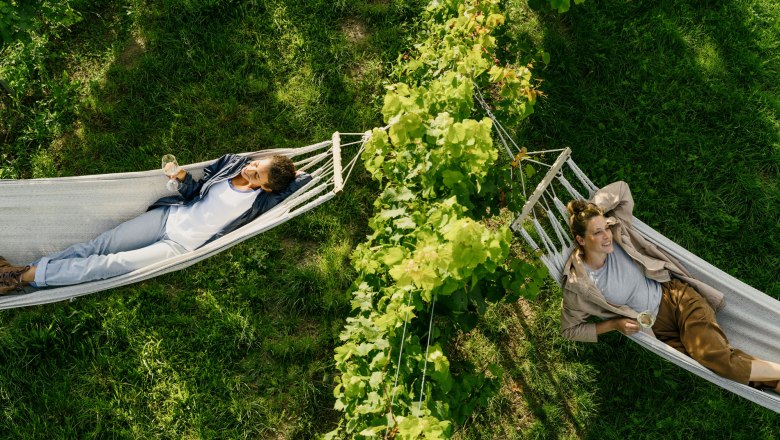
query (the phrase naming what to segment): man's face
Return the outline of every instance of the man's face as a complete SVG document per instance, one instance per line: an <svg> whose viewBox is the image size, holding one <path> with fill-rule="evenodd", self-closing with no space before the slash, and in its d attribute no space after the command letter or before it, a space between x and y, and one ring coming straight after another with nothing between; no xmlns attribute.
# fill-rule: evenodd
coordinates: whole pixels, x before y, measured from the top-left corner
<svg viewBox="0 0 780 440"><path fill-rule="evenodd" d="M263 189L264 191L271 192L271 190L268 186L268 182L269 180L268 175L270 168L270 159L262 159L249 162L241 171L241 175L254 187Z"/></svg>

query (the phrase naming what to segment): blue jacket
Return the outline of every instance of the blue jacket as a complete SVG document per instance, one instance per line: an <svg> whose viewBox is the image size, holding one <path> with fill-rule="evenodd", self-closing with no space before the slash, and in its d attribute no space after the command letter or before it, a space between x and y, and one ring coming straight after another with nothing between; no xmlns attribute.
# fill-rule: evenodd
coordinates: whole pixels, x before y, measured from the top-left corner
<svg viewBox="0 0 780 440"><path fill-rule="evenodd" d="M151 205L147 210L153 209L164 206L188 206L198 202L205 196L214 184L237 176L240 172L253 159L243 156L226 154L204 169L204 176L196 182L188 172L179 189L180 195L161 198ZM245 225L272 208L313 179L308 173L300 173L296 178L285 190L278 192L267 192L258 188L259 193L250 209L246 211L209 240L210 242Z"/></svg>

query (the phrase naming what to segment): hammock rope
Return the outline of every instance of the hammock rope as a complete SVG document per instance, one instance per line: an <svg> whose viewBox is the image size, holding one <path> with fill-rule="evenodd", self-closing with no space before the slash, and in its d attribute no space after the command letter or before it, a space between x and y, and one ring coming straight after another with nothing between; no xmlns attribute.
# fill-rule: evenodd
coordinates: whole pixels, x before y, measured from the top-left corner
<svg viewBox="0 0 780 440"><path fill-rule="evenodd" d="M385 434L385 438L386 438L390 428L393 407L396 395L402 357L405 340L407 326L409 315L409 307L411 303L412 291L409 290L406 303L407 307L405 315L401 341L399 349L398 360L396 367L394 382L389 411L387 415L388 419Z"/></svg>
<svg viewBox="0 0 780 440"><path fill-rule="evenodd" d="M424 365L421 382L420 389L420 395L418 405L418 413L417 417L419 418L422 415L421 408L424 395L424 388L427 371L428 357L432 331L432 327L436 300L436 295L434 295L431 302L430 311L430 315L427 339L424 361Z"/></svg>
<svg viewBox="0 0 780 440"><path fill-rule="evenodd" d="M677 244L634 217L631 222L644 238L679 261L694 277L724 293L727 306L718 313L718 322L726 334L732 346L758 357L780 363L780 302L764 293L733 277ZM571 150L566 148L525 153L533 156L554 153L559 154L547 173L530 196L526 193L523 182L523 193L527 201L511 227L534 250L544 249L540 259L548 269L552 278L561 286L563 275L563 269L573 249L573 241L563 225L568 225L568 215L564 204L558 196L559 192L573 199L587 199L599 189L576 164L571 157ZM653 353L718 386L775 412L780 414L780 395L770 391L763 391L720 377L692 359L646 333L640 332L629 336L632 340ZM477 88L476 99L492 120L498 134L501 138L506 131L489 110L488 106ZM557 216L546 204L546 198L551 199L557 210ZM537 211L545 214L547 227L537 218ZM537 241L527 229L527 221L541 245ZM510 161L516 157L508 150ZM549 229L553 231L553 238L548 233ZM571 175L571 182L565 174Z"/></svg>
<svg viewBox="0 0 780 440"><path fill-rule="evenodd" d="M164 186L165 176L158 170L136 172L24 180L0 180L0 209L5 213L0 219L0 255L17 264L27 264L42 256L56 252L72 244L89 240L106 230L143 213L148 206L161 197L172 195ZM121 276L74 285L36 290L28 288L28 293L0 297L0 310L57 302L137 282L184 268L223 251L251 237L271 229L328 201L343 189L371 133L342 133L335 132L331 139L303 147L265 150L241 154L256 159L279 154L292 158L298 170L309 172L312 177L311 181L270 210L248 224L217 239L195 250L151 265ZM202 175L203 170L211 161L182 166L198 180ZM342 148L359 144L353 157L343 167L341 158ZM359 136L358 140L341 144L342 136Z"/></svg>

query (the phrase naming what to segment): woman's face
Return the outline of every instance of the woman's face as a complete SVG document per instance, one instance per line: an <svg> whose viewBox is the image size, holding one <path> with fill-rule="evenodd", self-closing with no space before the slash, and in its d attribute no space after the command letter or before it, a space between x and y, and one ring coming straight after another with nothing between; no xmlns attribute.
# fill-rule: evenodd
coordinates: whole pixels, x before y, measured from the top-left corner
<svg viewBox="0 0 780 440"><path fill-rule="evenodd" d="M595 255L600 254L608 254L614 251L612 240L612 232L607 226L606 220L604 216L595 216L588 221L585 237L579 236L575 237L577 241L587 254L591 253Z"/></svg>

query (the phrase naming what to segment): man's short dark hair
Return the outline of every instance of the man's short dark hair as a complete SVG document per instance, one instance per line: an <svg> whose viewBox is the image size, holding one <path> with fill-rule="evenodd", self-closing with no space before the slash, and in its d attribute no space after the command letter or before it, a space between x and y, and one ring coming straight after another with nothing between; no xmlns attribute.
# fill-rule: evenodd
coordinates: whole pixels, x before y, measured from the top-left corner
<svg viewBox="0 0 780 440"><path fill-rule="evenodd" d="M294 162L289 157L281 155L275 155L270 158L270 165L268 173L268 187L274 192L279 192L285 189L294 181L296 173Z"/></svg>

